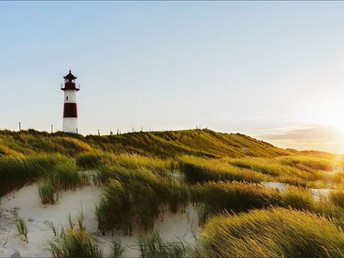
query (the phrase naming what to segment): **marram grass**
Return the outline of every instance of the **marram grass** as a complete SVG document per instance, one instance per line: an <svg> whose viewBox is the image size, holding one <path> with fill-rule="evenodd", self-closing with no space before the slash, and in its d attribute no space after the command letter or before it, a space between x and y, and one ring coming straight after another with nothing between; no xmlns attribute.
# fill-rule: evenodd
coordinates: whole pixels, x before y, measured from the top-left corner
<svg viewBox="0 0 344 258"><path fill-rule="evenodd" d="M195 185L190 189L193 203L202 204L202 215L199 220L203 222L210 216L226 211L237 212L241 212L256 208L265 208L272 205L280 205L280 195L276 190L264 187L257 184L252 184L240 182L211 182L200 185Z"/></svg>
<svg viewBox="0 0 344 258"><path fill-rule="evenodd" d="M256 183L264 181L272 181L272 176L252 170L251 169L241 168L234 166L225 161L218 159L210 159L202 158L191 156L184 156L179 158L179 166L185 175L187 180L191 183L211 181L239 181L252 182Z"/></svg>
<svg viewBox="0 0 344 258"><path fill-rule="evenodd" d="M147 230L152 228L156 217L158 216L161 209L165 205L169 205L172 211L177 211L179 207L185 206L189 201L189 194L187 185L172 178L167 177L163 177L158 174L147 169L142 169L128 170L121 168L109 172L110 181L104 187L101 200L97 207L97 216L100 229L105 230L118 229L130 234L134 226L139 225L142 229Z"/></svg>
<svg viewBox="0 0 344 258"><path fill-rule="evenodd" d="M22 187L26 184L35 182L40 178L44 177L50 174L54 169L57 164L67 163L69 159L63 156L59 155L35 155L37 156L32 156L16 158L10 157L0 158L0 196Z"/></svg>
<svg viewBox="0 0 344 258"><path fill-rule="evenodd" d="M256 210L238 215L224 216L213 217L205 226L200 240L201 246L201 253L203 257L343 257L344 253L344 234L342 230L326 218L318 216L312 213L280 208L265 210Z"/></svg>
<svg viewBox="0 0 344 258"><path fill-rule="evenodd" d="M122 244L121 240L119 239L113 239L112 243L111 244L112 252L112 256L113 258L117 258L122 257L125 252L126 248L126 246Z"/></svg>
<svg viewBox="0 0 344 258"><path fill-rule="evenodd" d="M163 241L160 235L156 232L152 232L152 233L144 235L141 234L139 237L139 244L141 255L144 258L148 257L159 258L167 257L172 258L178 258L185 257L190 252L190 248L187 244L182 241L175 241L173 242Z"/></svg>
<svg viewBox="0 0 344 258"><path fill-rule="evenodd" d="M58 200L58 195L57 190L51 180L47 179L42 179L38 184L38 191L40 199L42 204L55 204Z"/></svg>
<svg viewBox="0 0 344 258"><path fill-rule="evenodd" d="M17 230L19 234L27 244L28 242L28 230L27 225L24 219L18 216L16 219L15 223Z"/></svg>
<svg viewBox="0 0 344 258"><path fill-rule="evenodd" d="M74 190L78 187L81 187L85 185L89 184L90 179L83 172L77 171L76 165L72 161L68 161L63 163L57 164L51 172L44 176L38 183L38 191L42 204L55 204L59 199L59 195L60 191L65 190Z"/></svg>
<svg viewBox="0 0 344 258"><path fill-rule="evenodd" d="M77 219L78 223L78 227L74 227L72 223L70 215L69 216L70 226L62 231L63 233L53 241L49 242L49 249L51 253L54 258L73 258L77 257L96 258L100 258L104 256L97 242L85 229L83 222L84 217L82 211Z"/></svg>

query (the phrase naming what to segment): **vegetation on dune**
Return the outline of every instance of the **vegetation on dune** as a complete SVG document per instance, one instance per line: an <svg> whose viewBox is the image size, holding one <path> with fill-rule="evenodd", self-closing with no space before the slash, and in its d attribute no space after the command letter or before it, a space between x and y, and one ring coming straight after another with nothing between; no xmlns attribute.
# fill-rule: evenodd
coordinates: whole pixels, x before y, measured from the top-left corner
<svg viewBox="0 0 344 258"><path fill-rule="evenodd" d="M187 253L190 252L190 247L182 241L175 242L171 242L163 241L159 234L154 232L146 235L140 235L139 240L139 244L141 255L141 257L148 257L161 258L166 257L173 258L186 257Z"/></svg>
<svg viewBox="0 0 344 258"><path fill-rule="evenodd" d="M135 228L148 235L141 235L139 242L142 257L220 257L224 256L257 257L303 257L343 256L344 238L342 230L344 226L344 162L343 157L320 152L300 152L293 150L283 150L244 135L217 133L210 130L193 130L162 132L141 132L107 136L87 136L59 133L52 134L30 130L20 132L0 131L0 196L30 183L37 182L39 195L43 204L55 204L62 190L72 190L90 183L90 175L95 184L103 188L101 199L95 208L99 228L103 233L107 230L117 230L130 235ZM182 210L189 205L194 205L199 210L199 222L206 224L199 247L194 250L182 242L164 242L159 235L152 231L156 218L168 207L173 213ZM69 216L69 228L60 230L51 223L54 239L49 245L53 257L101 257L102 253L96 241L85 229L82 215L78 218L76 227ZM322 197L315 199L310 188L329 187L333 189L328 198ZM112 255L119 258L126 248L115 239L112 244ZM282 191L262 186L267 182L280 182L290 184ZM17 227L25 234L25 221L17 220Z"/></svg>
<svg viewBox="0 0 344 258"><path fill-rule="evenodd" d="M58 200L59 199L58 195L58 191L55 187L55 186L50 179L42 179L38 184L38 191L40 199L42 204L55 204Z"/></svg>
<svg viewBox="0 0 344 258"><path fill-rule="evenodd" d="M121 167L115 167L110 170L105 169L100 172L99 179L104 185L103 195L97 207L97 216L100 230L119 230L130 234L135 226L145 230L151 231L155 220L167 204L174 213L180 208L192 204L197 205L199 210L199 222L203 223L214 215L224 212L246 212L253 209L264 209L272 206L290 208L312 212L330 218L336 218L344 221L344 210L338 202L323 199L315 201L311 191L305 188L289 187L284 191L280 192L274 189L253 183L241 182L207 182L200 184L188 184L181 178L159 173L155 171L144 168L132 170Z"/></svg>
<svg viewBox="0 0 344 258"><path fill-rule="evenodd" d="M156 157L148 156L144 156L136 154L125 153L117 154L102 152L90 152L86 153L82 153L76 157L76 163L79 169L93 169L106 168L114 166L122 167L130 169L144 168L152 168L158 170L173 170L175 165L172 159L161 159Z"/></svg>
<svg viewBox="0 0 344 258"><path fill-rule="evenodd" d="M17 158L12 157L0 158L0 196L22 187L26 184L35 182L40 178L48 175L54 168L58 164L68 162L68 158L61 155L47 155L39 154L41 155L23 157Z"/></svg>
<svg viewBox="0 0 344 258"><path fill-rule="evenodd" d="M143 168L142 169L130 170L118 167L102 175L102 180L110 180L105 186L103 192L103 196L97 208L97 216L100 230L115 229L121 230L126 233L131 233L135 224L145 230L152 229L155 219L158 215L162 206L168 204L172 211L177 211L179 207L185 206L189 201L187 186L183 183L179 182L171 177L164 177L153 171Z"/></svg>
<svg viewBox="0 0 344 258"><path fill-rule="evenodd" d="M68 134L60 133L50 134L46 132L39 132L31 129L26 131L25 130L18 132L4 131L0 131L0 154L7 156L12 154L9 152L13 152L19 155L30 155L42 153L58 153L73 156L81 152L91 151L92 147L88 145L83 136L79 135Z"/></svg>
<svg viewBox="0 0 344 258"><path fill-rule="evenodd" d="M65 163L56 165L53 171L48 177L52 178L52 180L58 190L68 190L72 189L73 190L84 185L88 184L89 182L88 176L84 174L81 172L77 171L77 168L74 162L67 162Z"/></svg>
<svg viewBox="0 0 344 258"><path fill-rule="evenodd" d="M206 158L191 156L183 156L178 158L179 164L179 168L185 175L187 180L191 183L213 181L236 181L253 182L257 183L265 181L281 182L297 186L306 187L322 187L331 184L341 184L344 180L344 172L339 172L333 173L334 167L334 161L326 158L320 157L286 156L270 158L245 157L241 158L232 158L226 157L219 159Z"/></svg>
<svg viewBox="0 0 344 258"><path fill-rule="evenodd" d="M61 153L75 157L77 155L81 153L103 151L117 154L124 152L155 156L165 158L174 157L181 154L186 155L213 157L243 157L247 156L264 157L274 157L282 155L289 155L294 153L293 151L280 149L262 141L257 140L241 134L233 134L219 133L206 129L158 132L142 132L105 136L94 136L90 135L85 137L78 135L69 134L60 132L51 134L44 132L39 132L31 129L31 130L16 132L5 130L0 131L0 155L27 155L41 153Z"/></svg>
<svg viewBox="0 0 344 258"><path fill-rule="evenodd" d="M49 242L49 249L54 258L72 258L74 257L99 258L103 257L103 253L95 239L86 231L83 222L83 214L81 213L77 219L78 223L78 227L76 229L71 222L70 223L69 227L63 230L63 232L60 236L56 236L56 229L54 233L55 237L54 241ZM69 216L69 220L71 221L71 219Z"/></svg>
<svg viewBox="0 0 344 258"><path fill-rule="evenodd" d="M76 165L72 161L68 161L68 162L57 164L51 172L43 176L41 180L38 183L38 190L39 194L42 204L55 204L59 199L59 192L62 190L74 190L78 187L81 187L88 184L90 180L88 176L78 171Z"/></svg>
<svg viewBox="0 0 344 258"><path fill-rule="evenodd" d="M279 209L261 210L256 210L245 214L226 216L221 216L213 218L206 224L201 239L201 253L203 257L342 257L344 252L344 234L342 230L325 218L310 213L286 209L278 208Z"/></svg>
<svg viewBox="0 0 344 258"><path fill-rule="evenodd" d="M15 223L17 230L19 234L27 244L28 242L28 232L27 225L24 219L18 216L16 219Z"/></svg>
<svg viewBox="0 0 344 258"><path fill-rule="evenodd" d="M123 253L125 252L126 248L122 243L121 240L115 239L113 239L112 244L112 256L113 258L117 258L122 257Z"/></svg>
<svg viewBox="0 0 344 258"><path fill-rule="evenodd" d="M339 207L344 209L344 191L334 191L330 193L330 201L335 205Z"/></svg>
<svg viewBox="0 0 344 258"><path fill-rule="evenodd" d="M185 175L187 180L191 183L211 181L238 181L255 182L270 181L273 179L271 177L262 173L253 170L247 169L242 169L231 165L218 159L210 159L202 158L191 156L184 156L179 159L179 166L181 170Z"/></svg>
<svg viewBox="0 0 344 258"><path fill-rule="evenodd" d="M264 187L256 184L252 184L237 182L228 183L222 182L210 182L202 185L196 185L190 188L192 198L192 202L201 205L202 210L200 216L200 222L202 223L212 215L226 211L241 212L256 208L265 208L271 205L280 205L280 195L276 190Z"/></svg>

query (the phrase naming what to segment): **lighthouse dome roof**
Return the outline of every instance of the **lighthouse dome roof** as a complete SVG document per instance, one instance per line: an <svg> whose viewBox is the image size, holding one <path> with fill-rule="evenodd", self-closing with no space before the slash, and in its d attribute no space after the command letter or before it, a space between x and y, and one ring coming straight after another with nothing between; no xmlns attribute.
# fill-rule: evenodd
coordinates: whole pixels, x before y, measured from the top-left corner
<svg viewBox="0 0 344 258"><path fill-rule="evenodd" d="M66 76L63 77L64 79L73 80L78 78L72 74L70 69L69 72Z"/></svg>

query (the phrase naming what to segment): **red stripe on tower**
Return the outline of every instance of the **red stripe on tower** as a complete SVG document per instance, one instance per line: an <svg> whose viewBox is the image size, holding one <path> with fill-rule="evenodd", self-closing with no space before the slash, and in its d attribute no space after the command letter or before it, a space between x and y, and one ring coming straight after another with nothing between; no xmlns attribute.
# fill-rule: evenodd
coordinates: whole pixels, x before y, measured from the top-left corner
<svg viewBox="0 0 344 258"><path fill-rule="evenodd" d="M75 118L79 117L77 115L77 104L75 103L64 103L64 112L63 117L65 118L70 117Z"/></svg>

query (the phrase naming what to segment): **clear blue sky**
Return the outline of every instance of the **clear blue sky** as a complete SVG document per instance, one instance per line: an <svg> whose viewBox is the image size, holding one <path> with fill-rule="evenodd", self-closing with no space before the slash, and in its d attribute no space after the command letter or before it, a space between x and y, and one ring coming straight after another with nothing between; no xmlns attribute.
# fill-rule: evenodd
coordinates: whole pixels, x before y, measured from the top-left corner
<svg viewBox="0 0 344 258"><path fill-rule="evenodd" d="M283 147L290 147L291 139L283 136L314 127L319 131L319 125L344 124L344 2L132 2L0 2L0 85L1 89L0 112L0 128L17 130L19 120L25 129L30 128L49 131L52 123L57 131L62 129L63 94L59 85L70 68L77 77L82 89L78 93L79 121L80 132L84 134L96 134L98 128L104 135L119 128L123 132L138 128L157 130L185 129L200 126L223 132L241 132L264 139ZM300 149L309 147L307 140L304 146L294 145Z"/></svg>

